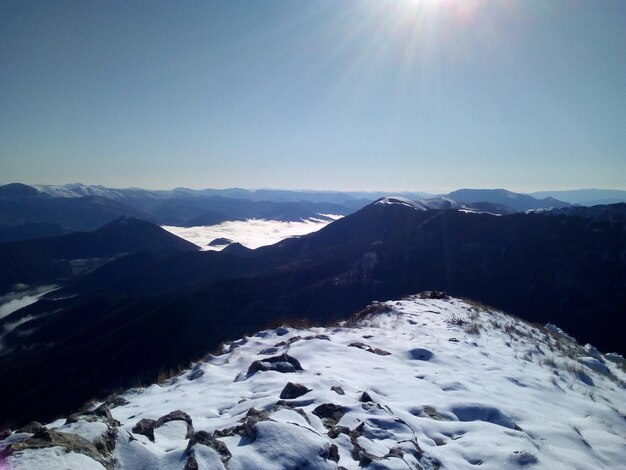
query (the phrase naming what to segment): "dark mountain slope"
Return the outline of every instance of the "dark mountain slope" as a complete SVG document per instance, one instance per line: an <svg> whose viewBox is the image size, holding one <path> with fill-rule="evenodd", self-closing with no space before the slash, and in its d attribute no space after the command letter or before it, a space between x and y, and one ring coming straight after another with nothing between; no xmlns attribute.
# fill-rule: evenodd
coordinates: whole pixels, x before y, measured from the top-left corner
<svg viewBox="0 0 626 470"><path fill-rule="evenodd" d="M0 243L4 243L14 241L26 240L64 235L72 232L56 224L44 223L25 223L17 225L10 225L0 229Z"/></svg>
<svg viewBox="0 0 626 470"><path fill-rule="evenodd" d="M24 223L42 223L55 224L70 230L77 231L93 230L122 216L130 216L150 219L149 215L114 200L97 196L66 198L54 197L23 184L15 183L7 185L0 186L0 222L4 220L4 226L17 225Z"/></svg>
<svg viewBox="0 0 626 470"><path fill-rule="evenodd" d="M342 205L322 202L296 201L285 202L257 201L212 196L208 197L178 198L164 201L152 213L164 223L188 226L209 225L217 224L227 220L264 219L286 221L298 221L314 217L319 217L319 214L330 214L345 215L354 211Z"/></svg>
<svg viewBox="0 0 626 470"><path fill-rule="evenodd" d="M373 204L314 233L240 255L233 253L136 254L110 263L56 294L61 300L45 300L21 310L0 321L0 329L12 322L33 318L4 337L5 355L0 358L0 372L6 380L0 399L9 406L0 411L0 421L50 415L70 409L94 394L133 384L138 378L155 379L159 371L184 364L206 353L225 339L240 337L273 322L294 316L324 323L350 315L375 299L395 298L422 290L437 289L489 303L531 320L556 322L580 339L604 349L623 349L626 301L626 234L623 219L583 216L563 210L560 214L542 213L495 216L449 211L420 211L404 204ZM67 382L78 375L82 380L69 392ZM55 402L55 396L64 396L62 404ZM610 208L620 214L625 208Z"/></svg>
<svg viewBox="0 0 626 470"><path fill-rule="evenodd" d="M10 291L14 283L35 284L52 283L69 278L100 265L112 258L125 254L142 250L176 250L191 251L199 249L195 245L177 237L155 225L138 219L123 217L92 232L80 232L54 237L0 244L0 294Z"/></svg>

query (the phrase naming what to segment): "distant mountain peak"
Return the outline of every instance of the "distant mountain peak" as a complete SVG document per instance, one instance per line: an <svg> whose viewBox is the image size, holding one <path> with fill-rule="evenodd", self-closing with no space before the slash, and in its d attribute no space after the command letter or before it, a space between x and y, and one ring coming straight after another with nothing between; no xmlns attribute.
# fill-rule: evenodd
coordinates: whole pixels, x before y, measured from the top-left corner
<svg viewBox="0 0 626 470"><path fill-rule="evenodd" d="M507 206L517 211L523 211L533 209L556 207L567 207L571 204L553 198L547 199L537 199L527 194L517 193L502 189L460 189L447 194L448 197L465 204L478 203L489 203Z"/></svg>
<svg viewBox="0 0 626 470"><path fill-rule="evenodd" d="M6 197L19 198L29 197L36 196L40 195L40 191L34 187L25 184L19 183L11 183L4 185L0 186L0 196Z"/></svg>
<svg viewBox="0 0 626 470"><path fill-rule="evenodd" d="M412 208L419 211L423 211L427 209L415 201L413 201L405 198L393 196L384 196L375 201L372 205L398 205Z"/></svg>

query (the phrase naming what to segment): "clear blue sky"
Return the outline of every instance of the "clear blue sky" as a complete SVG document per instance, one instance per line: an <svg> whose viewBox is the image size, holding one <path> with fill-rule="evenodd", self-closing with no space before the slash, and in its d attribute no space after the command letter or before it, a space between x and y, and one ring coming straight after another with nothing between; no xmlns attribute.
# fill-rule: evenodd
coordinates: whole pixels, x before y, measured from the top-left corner
<svg viewBox="0 0 626 470"><path fill-rule="evenodd" d="M278 1L44 1L0 1L0 182L53 183L81 182L119 187L263 187L353 190L408 190L441 191L464 187L502 187L523 191L593 187L626 189L626 0L462 0Z"/></svg>

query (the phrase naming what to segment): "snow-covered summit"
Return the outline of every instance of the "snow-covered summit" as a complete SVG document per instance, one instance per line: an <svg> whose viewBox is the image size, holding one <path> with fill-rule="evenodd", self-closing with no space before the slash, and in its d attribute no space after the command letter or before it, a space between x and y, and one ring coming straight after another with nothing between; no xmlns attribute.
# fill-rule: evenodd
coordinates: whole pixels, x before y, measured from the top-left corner
<svg viewBox="0 0 626 470"><path fill-rule="evenodd" d="M500 312L452 298L428 294L372 305L355 321L328 328L297 329L286 327L263 331L224 346L221 355L210 355L175 377L143 389L134 389L41 428L35 423L15 432L0 443L5 465L15 469L60 468L285 469L290 468L333 469L403 469L620 468L626 451L626 374L619 355L603 355L590 346L582 347L557 329L533 326Z"/></svg>
<svg viewBox="0 0 626 470"><path fill-rule="evenodd" d="M418 202L406 198L400 197L385 196L380 198L373 203L375 205L399 205L413 208L413 209L421 211L427 210L428 208Z"/></svg>

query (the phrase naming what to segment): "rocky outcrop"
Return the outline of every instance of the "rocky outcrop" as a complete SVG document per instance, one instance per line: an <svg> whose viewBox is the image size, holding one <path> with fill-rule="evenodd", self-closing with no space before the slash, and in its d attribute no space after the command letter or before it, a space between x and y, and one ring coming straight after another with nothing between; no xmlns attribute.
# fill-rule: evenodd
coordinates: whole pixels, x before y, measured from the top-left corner
<svg viewBox="0 0 626 470"><path fill-rule="evenodd" d="M249 367L247 374L248 378L259 371L274 371L282 373L291 373L304 370L303 369L298 360L285 353L279 356L276 356L261 360L254 361Z"/></svg>
<svg viewBox="0 0 626 470"><path fill-rule="evenodd" d="M60 432L43 428L25 440L9 444L4 450L2 454L5 457L15 452L53 447L61 447L68 452L73 452L85 455L96 461L108 469L113 469L113 465L111 461L105 459L95 446L86 439L75 434Z"/></svg>
<svg viewBox="0 0 626 470"><path fill-rule="evenodd" d="M175 410L163 416L156 420L145 418L142 419L133 427L132 432L136 434L140 434L145 436L149 439L154 442L154 430L171 421L184 421L187 425L186 439L190 439L194 434L194 430L192 420L188 414L179 410Z"/></svg>

